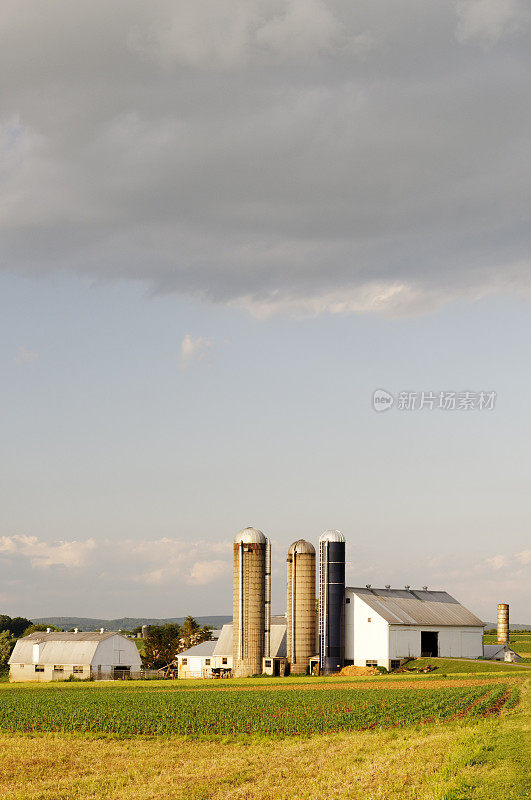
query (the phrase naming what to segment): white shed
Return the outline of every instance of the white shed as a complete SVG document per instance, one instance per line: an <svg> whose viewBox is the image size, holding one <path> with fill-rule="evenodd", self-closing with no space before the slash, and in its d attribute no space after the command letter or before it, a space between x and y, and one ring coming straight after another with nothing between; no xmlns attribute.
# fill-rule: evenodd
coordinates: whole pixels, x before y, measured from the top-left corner
<svg viewBox="0 0 531 800"><path fill-rule="evenodd" d="M10 682L67 680L70 675L80 678L108 679L131 676L140 676L141 660L135 641L115 632L54 632L48 633L36 632L18 640L9 660L10 670Z"/></svg>
<svg viewBox="0 0 531 800"><path fill-rule="evenodd" d="M360 666L383 666L391 670L408 658L427 657L452 657L476 659L483 656L483 635L484 623L449 594L443 591L355 588L347 587L345 593L345 663Z"/></svg>

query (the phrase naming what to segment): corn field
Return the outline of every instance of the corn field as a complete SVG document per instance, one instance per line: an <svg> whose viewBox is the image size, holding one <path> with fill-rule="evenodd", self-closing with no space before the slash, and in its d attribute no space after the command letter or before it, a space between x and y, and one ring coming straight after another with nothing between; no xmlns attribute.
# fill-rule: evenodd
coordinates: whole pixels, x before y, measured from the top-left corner
<svg viewBox="0 0 531 800"><path fill-rule="evenodd" d="M86 686L67 688L50 686L37 691L26 688L16 688L0 693L0 730L8 732L36 732L40 731L79 732L85 734L107 734L117 737L146 736L188 736L196 738L257 735L266 737L305 736L343 730L357 730L445 721L466 716L477 717L515 704L518 690L501 683L486 683L479 686L410 689L397 687L361 689L341 688L327 690L225 691L187 691L166 689L152 684L118 688Z"/></svg>

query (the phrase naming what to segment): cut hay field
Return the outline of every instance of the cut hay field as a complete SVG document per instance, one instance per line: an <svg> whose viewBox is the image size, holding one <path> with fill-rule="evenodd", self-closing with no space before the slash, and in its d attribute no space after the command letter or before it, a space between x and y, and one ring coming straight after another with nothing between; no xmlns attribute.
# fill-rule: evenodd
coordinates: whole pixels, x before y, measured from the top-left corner
<svg viewBox="0 0 531 800"><path fill-rule="evenodd" d="M521 673L458 673L455 677L398 675L372 679L251 679L246 681L35 684L3 684L0 688L0 800L156 800L176 797L185 800L270 800L310 799L325 793L330 800L353 798L460 800L499 796L509 800L527 796L524 733L528 725L529 693Z"/></svg>

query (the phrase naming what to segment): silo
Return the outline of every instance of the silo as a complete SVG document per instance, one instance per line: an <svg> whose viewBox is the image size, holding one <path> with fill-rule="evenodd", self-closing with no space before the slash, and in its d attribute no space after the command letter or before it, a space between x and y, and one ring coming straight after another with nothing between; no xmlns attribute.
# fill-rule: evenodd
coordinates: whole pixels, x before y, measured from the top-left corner
<svg viewBox="0 0 531 800"><path fill-rule="evenodd" d="M266 567L270 559L269 542L261 531L251 527L241 530L234 540L233 618L233 673L235 677L244 677L262 673L262 661L266 648L269 649L269 631L266 631L266 599L270 602L270 598L266 598Z"/></svg>
<svg viewBox="0 0 531 800"><path fill-rule="evenodd" d="M290 546L287 556L287 656L292 674L304 674L309 664L309 659L315 655L316 620L315 595L315 569L316 555L313 545L302 539L295 542Z"/></svg>
<svg viewBox="0 0 531 800"><path fill-rule="evenodd" d="M320 554L319 599L319 638L320 672L325 675L337 672L344 666L344 608L345 586L345 538L339 530L327 530L319 538Z"/></svg>
<svg viewBox="0 0 531 800"><path fill-rule="evenodd" d="M509 643L509 605L505 603L499 603L497 606L497 643Z"/></svg>

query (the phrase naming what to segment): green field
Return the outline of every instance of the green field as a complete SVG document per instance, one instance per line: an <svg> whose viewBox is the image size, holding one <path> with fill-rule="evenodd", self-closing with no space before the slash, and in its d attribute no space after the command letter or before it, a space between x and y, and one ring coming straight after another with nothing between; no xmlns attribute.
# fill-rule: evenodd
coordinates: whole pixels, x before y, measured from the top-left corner
<svg viewBox="0 0 531 800"><path fill-rule="evenodd" d="M459 660L441 660L446 673L401 674L369 678L263 678L227 681L139 681L108 683L0 684L0 800L154 800L294 800L313 800L324 793L331 800L376 798L380 800L487 800L501 795L506 800L521 800L529 795L529 766L525 737L529 729L529 672L511 666L464 662L470 673L463 672Z"/></svg>
<svg viewBox="0 0 531 800"><path fill-rule="evenodd" d="M53 685L35 692L18 688L3 692L0 705L0 730L12 732L46 731L109 734L120 736L150 735L203 737L308 735L343 730L353 730L447 720L458 714L478 716L507 703L516 703L518 690L503 683L462 686L433 687L427 684L414 688L405 688L398 683L373 688L281 689L269 691L256 688L249 692L237 687L230 690L189 691L151 683L129 690L122 688L88 689L84 686L75 686L69 692Z"/></svg>

